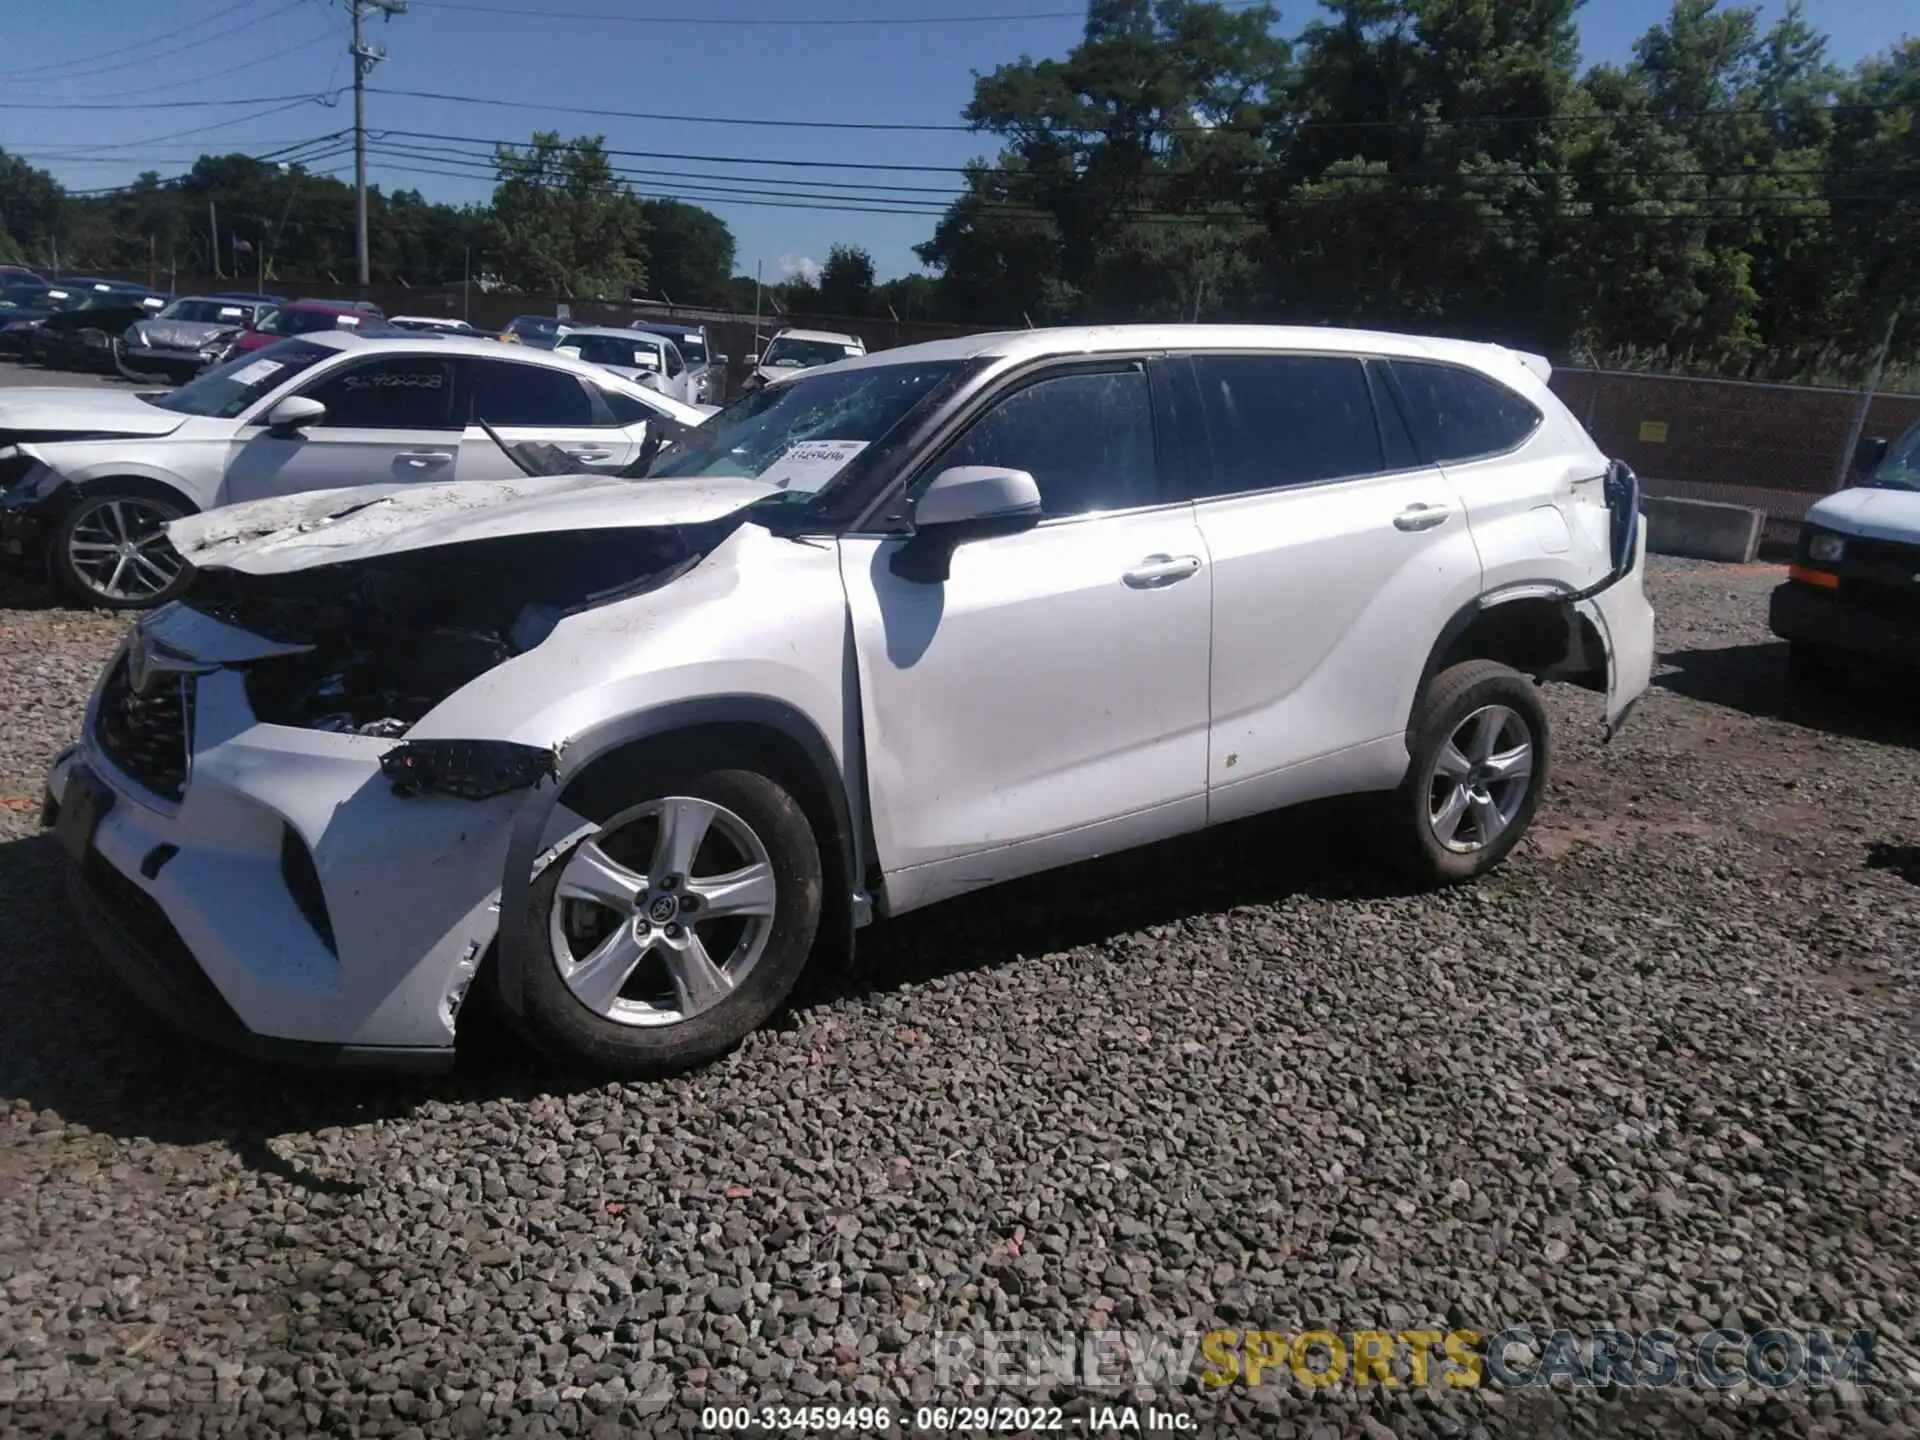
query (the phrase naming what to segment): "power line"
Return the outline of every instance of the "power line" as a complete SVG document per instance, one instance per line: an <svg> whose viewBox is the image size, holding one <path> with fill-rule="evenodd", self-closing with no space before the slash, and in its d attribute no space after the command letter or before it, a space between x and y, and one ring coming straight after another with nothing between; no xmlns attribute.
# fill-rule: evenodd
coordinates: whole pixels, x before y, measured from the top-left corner
<svg viewBox="0 0 1920 1440"><path fill-rule="evenodd" d="M19 70L0 71L0 78L30 75L45 76L48 72L88 65L187 33L259 2L259 0L240 0L236 3L177 29L78 59L39 65Z"/></svg>
<svg viewBox="0 0 1920 1440"><path fill-rule="evenodd" d="M122 98L130 98L161 93L205 84L210 81L224 79L236 73L278 60L332 41L334 37L330 35L319 35L305 41L235 65L224 67L219 71L144 89L128 90L115 89L114 93ZM59 108L64 97L28 97L15 98L40 99L47 108Z"/></svg>
<svg viewBox="0 0 1920 1440"><path fill-rule="evenodd" d="M842 28L933 26L1006 23L1064 19L1086 21L1087 8L988 14L950 14L922 16L846 17L724 17L698 13L666 15L624 15L588 12L541 10L449 0L414 0L424 7L552 20L582 20L595 22L644 25L713 26L734 29L747 27ZM1224 0L1223 8L1234 11L1258 9L1267 4L1267 0Z"/></svg>
<svg viewBox="0 0 1920 1440"><path fill-rule="evenodd" d="M1543 219L1580 219L1596 214L1621 223L1701 224L1722 220L1789 218L1804 214L1803 202L1791 197L1742 201L1722 196L1660 197L1626 204L1686 205L1684 212L1670 215L1622 214L1605 197L1526 205L1522 213L1479 217L1483 228L1499 230L1532 229ZM1165 212L1115 205L1109 218L1132 223L1216 224L1233 218L1256 223L1274 212L1297 211L1326 213L1326 206L1364 200L1389 200L1409 208L1487 204L1493 197L1474 195L1344 195L1282 197L1256 204L1214 206L1203 212ZM809 209L838 213L934 217L944 216L950 207L939 202L850 195L797 195L764 188L721 194L697 193L712 187L684 187L674 194L638 197L774 208ZM1035 203L967 196L975 213L986 219L1052 221L1057 214ZM383 168L394 172L471 180L483 177L474 170L450 170L439 166L388 163ZM1899 196L1826 196L1811 201L1899 204ZM614 195L633 193L624 181L590 188L590 193Z"/></svg>
<svg viewBox="0 0 1920 1440"><path fill-rule="evenodd" d="M221 108L287 102L283 109L310 102L329 106L336 104L342 92L337 90L295 96L260 96L224 99L125 103L119 102L62 102L55 104L39 102L0 101L0 110L110 111L133 110L146 111L176 109Z"/></svg>
<svg viewBox="0 0 1920 1440"><path fill-rule="evenodd" d="M1893 175L1906 173L1898 167L1830 167L1814 173L1794 168L1661 166L1582 168L1567 173L1578 179L1619 178L1786 180L1831 179L1837 176ZM804 160L741 154L706 154L600 147L605 156L709 164L965 176L971 166ZM1275 162L1181 172L1154 170L1131 177L1135 183L1161 184L1237 178L1301 183L1346 178L1326 169L1303 169ZM411 148L433 153L430 158L479 159L492 166L494 149L524 150L528 140L387 129L369 132L375 141L434 141L485 148L481 151L451 149L430 144ZM1530 178L1529 172L1465 175L1453 169L1387 171L1388 178L1405 181L1473 179L1495 184ZM842 184L868 189L925 190L951 194L953 188L878 185L837 179L826 181L789 180L792 185ZM623 174L678 174L616 166ZM760 177L709 174L706 178L747 180ZM1034 183L1046 183L1047 177L1028 172L1022 177Z"/></svg>
<svg viewBox="0 0 1920 1440"><path fill-rule="evenodd" d="M1482 115L1457 117L1409 116L1386 120L1305 120L1275 127L1288 133L1324 129L1416 128L1442 130L1480 125L1583 126L1596 130L1625 123L1645 123L1669 127L1674 117L1651 114L1581 113L1543 116ZM373 93L442 103L684 125L689 121L685 113L643 112L412 90L382 89ZM764 128L899 133L942 133L995 135L999 132L970 124L784 119L711 115L698 117L701 124ZM1911 109L1903 102L1833 102L1819 108L1830 111ZM1696 111L1693 119L1721 115L1776 115L1777 107L1729 107ZM1196 122L1163 126L1159 134L1216 134L1219 126ZM1037 133L1054 136L1099 136L1107 133L1100 127L1074 128L1042 126Z"/></svg>
<svg viewBox="0 0 1920 1440"><path fill-rule="evenodd" d="M146 52L130 60L93 69L74 71L55 77L62 82L94 77L129 69L149 66L155 61L190 50L203 47L209 42L204 39L196 39L168 49ZM221 38L224 39L242 30L249 29L305 4L308 0L290 0L278 8L229 28Z"/></svg>

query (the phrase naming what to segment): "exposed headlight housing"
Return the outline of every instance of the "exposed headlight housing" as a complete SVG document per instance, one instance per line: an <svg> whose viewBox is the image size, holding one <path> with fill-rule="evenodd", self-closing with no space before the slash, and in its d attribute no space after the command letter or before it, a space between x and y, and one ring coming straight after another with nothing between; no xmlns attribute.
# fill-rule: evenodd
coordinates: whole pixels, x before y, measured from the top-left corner
<svg viewBox="0 0 1920 1440"><path fill-rule="evenodd" d="M1846 547L1846 536L1826 530L1812 530L1809 535L1808 558L1817 563L1832 564L1840 562L1844 558Z"/></svg>
<svg viewBox="0 0 1920 1440"><path fill-rule="evenodd" d="M128 343L133 345L150 348L151 343L148 337L140 327L134 326L127 331L125 338Z"/></svg>
<svg viewBox="0 0 1920 1440"><path fill-rule="evenodd" d="M382 755L381 766L396 795L438 794L478 801L533 787L543 778L557 778L557 756L553 750L497 741L449 740L406 741Z"/></svg>

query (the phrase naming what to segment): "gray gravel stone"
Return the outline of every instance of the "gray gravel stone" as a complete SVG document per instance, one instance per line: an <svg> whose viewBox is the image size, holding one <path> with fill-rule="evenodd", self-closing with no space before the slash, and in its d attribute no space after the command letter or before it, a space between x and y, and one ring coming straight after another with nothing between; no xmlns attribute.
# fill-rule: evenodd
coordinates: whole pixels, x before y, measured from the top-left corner
<svg viewBox="0 0 1920 1440"><path fill-rule="evenodd" d="M1142 1398L1059 1387L998 1398L1092 1409L1148 1397L1219 1432L1312 1435L1911 1434L1920 1266L1916 970L1920 970L1920 711L1869 686L1842 702L1794 693L1763 622L1773 571L1660 562L1653 580L1665 655L1657 687L1617 742L1597 742L1593 696L1550 688L1561 756L1539 827L1500 875L1468 891L1400 894L1359 857L1339 813L1282 817L1040 878L866 932L855 974L814 981L789 1013L705 1072L653 1085L578 1084L496 1044L441 1081L279 1074L200 1052L151 1021L86 951L57 897L55 847L33 828L41 767L66 740L121 621L49 608L0 608L0 955L0 1399L10 1430L130 1434L694 1434L701 1405L993 1400L933 1383L935 1332L1332 1328L1673 1327L1685 1353L1718 1324L1874 1330L1884 1374L1865 1394L1305 1389L1277 1370L1259 1388L1188 1386Z"/></svg>

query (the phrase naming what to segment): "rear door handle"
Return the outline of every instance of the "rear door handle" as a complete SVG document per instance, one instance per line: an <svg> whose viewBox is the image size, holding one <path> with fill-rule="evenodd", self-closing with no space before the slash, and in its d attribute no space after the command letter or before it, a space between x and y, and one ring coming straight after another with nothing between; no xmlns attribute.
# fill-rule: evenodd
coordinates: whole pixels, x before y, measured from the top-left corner
<svg viewBox="0 0 1920 1440"><path fill-rule="evenodd" d="M1201 569L1201 560L1194 555L1174 556L1157 554L1148 556L1140 563L1123 574L1123 581L1128 587L1139 589L1162 588L1190 577Z"/></svg>
<svg viewBox="0 0 1920 1440"><path fill-rule="evenodd" d="M564 451L571 458L582 461L597 461L609 459L611 452L605 449L581 448L569 448Z"/></svg>
<svg viewBox="0 0 1920 1440"><path fill-rule="evenodd" d="M449 463L454 458L450 452L428 451L413 451L409 452L400 452L397 458L418 466Z"/></svg>
<svg viewBox="0 0 1920 1440"><path fill-rule="evenodd" d="M1428 530L1445 522L1451 513L1448 506L1417 503L1407 507L1394 517L1393 523L1399 530L1413 532Z"/></svg>

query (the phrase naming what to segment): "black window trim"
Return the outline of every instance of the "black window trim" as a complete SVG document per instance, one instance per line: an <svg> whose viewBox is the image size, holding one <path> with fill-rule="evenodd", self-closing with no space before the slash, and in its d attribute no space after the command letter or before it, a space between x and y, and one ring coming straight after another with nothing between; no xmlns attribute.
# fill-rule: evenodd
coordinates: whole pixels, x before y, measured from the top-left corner
<svg viewBox="0 0 1920 1440"><path fill-rule="evenodd" d="M1510 385L1476 367L1451 360L1422 355L1380 356L1382 373L1398 407L1404 424L1417 454L1424 465L1439 468L1476 464L1513 455L1530 443L1543 429L1546 417L1542 409ZM1413 422L1413 412L1394 366L1401 363L1433 366L1463 372L1499 387L1530 410L1534 417L1533 423L1515 443L1504 448L1443 460L1433 457L1418 427Z"/></svg>
<svg viewBox="0 0 1920 1440"><path fill-rule="evenodd" d="M1332 349L1232 348L1228 349L1182 350L1177 357L1184 367L1196 412L1190 426L1195 467L1210 478L1217 473L1217 462L1195 361L1219 358L1308 358L1348 360L1359 364L1373 411L1374 427L1380 444L1383 467L1387 464L1387 442L1379 411L1380 398L1371 376L1379 363L1393 357L1366 352ZM1259 496L1309 491L1413 474L1434 467L1420 452L1418 439L1407 425L1408 438L1416 453L1416 464L1285 484L1264 486L1204 495L1192 490L1196 507Z"/></svg>
<svg viewBox="0 0 1920 1440"><path fill-rule="evenodd" d="M1155 461L1169 496L1154 505L1071 516L1044 517L1035 528L1052 528L1067 524L1141 514L1190 504L1186 469L1170 414L1165 409L1171 398L1164 372L1167 356L1165 349L1145 349L1096 354L1051 354L1032 358L985 377L952 405L852 521L835 532L846 537L898 538L914 534L906 512L917 487L935 473L938 460L992 407L1035 382L1075 373L1117 373L1139 368L1145 373L1149 385L1150 419L1155 438Z"/></svg>

